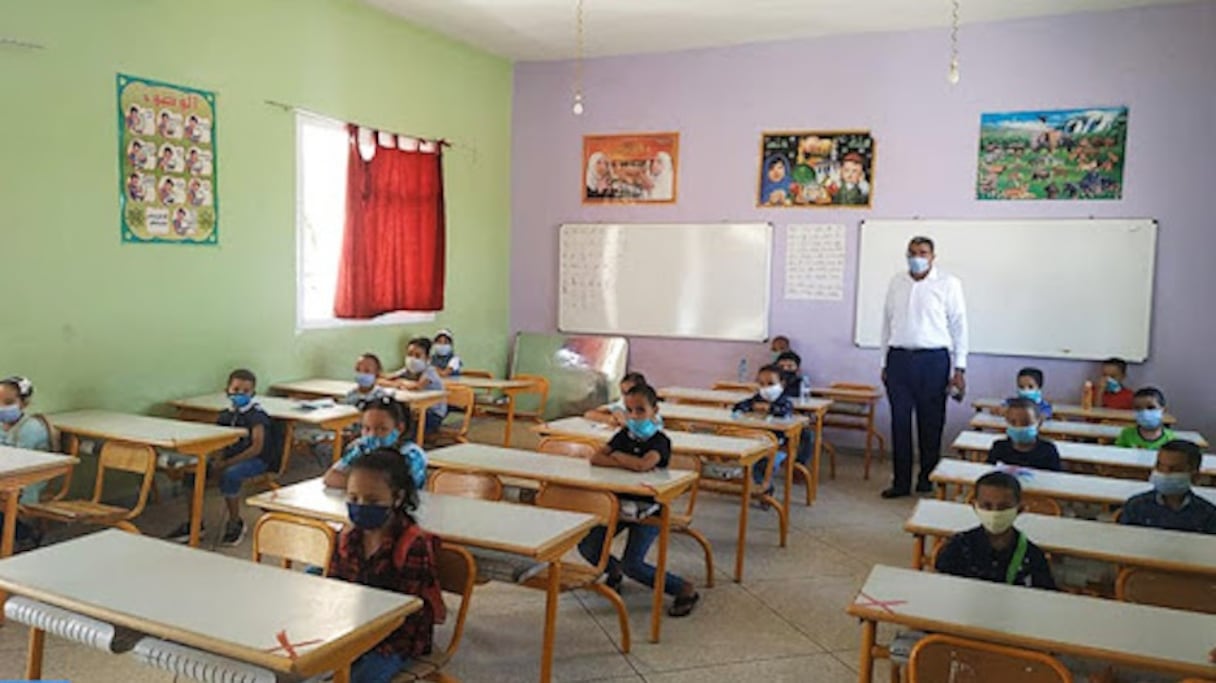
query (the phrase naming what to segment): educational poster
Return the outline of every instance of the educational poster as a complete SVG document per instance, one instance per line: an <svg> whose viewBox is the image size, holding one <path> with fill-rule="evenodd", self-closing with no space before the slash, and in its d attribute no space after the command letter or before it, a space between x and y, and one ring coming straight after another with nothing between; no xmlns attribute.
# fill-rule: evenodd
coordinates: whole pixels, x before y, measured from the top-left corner
<svg viewBox="0 0 1216 683"><path fill-rule="evenodd" d="M218 244L218 200L215 193L217 173L215 149L215 95L210 92L119 74L117 80L120 174L120 211L123 242L134 243Z"/></svg>
<svg viewBox="0 0 1216 683"><path fill-rule="evenodd" d="M844 131L840 132L766 132L762 134L757 207L815 207L838 206L867 208L871 205L875 143L869 131Z"/></svg>
<svg viewBox="0 0 1216 683"><path fill-rule="evenodd" d="M678 152L679 133L612 134L583 136L583 176L582 191L584 204L638 203L662 204L675 202L677 194Z"/></svg>
<svg viewBox="0 0 1216 683"><path fill-rule="evenodd" d="M840 224L792 225L787 226L785 282L785 298L791 300L815 300L836 301L843 300L846 252L845 226Z"/></svg>
<svg viewBox="0 0 1216 683"><path fill-rule="evenodd" d="M1128 117L1127 107L1100 108L982 114L981 120L976 199L989 200L1121 199Z"/></svg>

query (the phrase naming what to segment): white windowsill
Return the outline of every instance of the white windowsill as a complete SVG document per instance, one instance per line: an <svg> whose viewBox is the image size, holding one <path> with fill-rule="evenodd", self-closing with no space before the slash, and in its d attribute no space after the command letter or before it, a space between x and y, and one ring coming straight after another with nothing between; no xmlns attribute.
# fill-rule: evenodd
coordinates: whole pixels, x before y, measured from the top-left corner
<svg viewBox="0 0 1216 683"><path fill-rule="evenodd" d="M434 322L436 315L431 312L420 312L399 311L385 314L369 320L352 320L332 318L324 319L298 320L296 328L297 334L309 331L331 329L356 328L423 323Z"/></svg>

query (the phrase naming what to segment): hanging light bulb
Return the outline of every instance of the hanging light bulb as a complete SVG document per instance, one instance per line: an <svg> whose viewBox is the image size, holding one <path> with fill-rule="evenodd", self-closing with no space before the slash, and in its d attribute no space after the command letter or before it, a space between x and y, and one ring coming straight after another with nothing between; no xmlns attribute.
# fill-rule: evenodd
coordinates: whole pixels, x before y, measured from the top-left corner
<svg viewBox="0 0 1216 683"><path fill-rule="evenodd" d="M576 116L580 116L584 113L583 94L583 66L584 44L584 19L583 10L584 0L576 0L576 50L574 96L574 101L571 112Z"/></svg>
<svg viewBox="0 0 1216 683"><path fill-rule="evenodd" d="M951 44L951 55L947 77L948 82L952 85L958 84L960 80L959 51L958 40L960 8L960 4L959 0L952 0L952 22L950 38Z"/></svg>

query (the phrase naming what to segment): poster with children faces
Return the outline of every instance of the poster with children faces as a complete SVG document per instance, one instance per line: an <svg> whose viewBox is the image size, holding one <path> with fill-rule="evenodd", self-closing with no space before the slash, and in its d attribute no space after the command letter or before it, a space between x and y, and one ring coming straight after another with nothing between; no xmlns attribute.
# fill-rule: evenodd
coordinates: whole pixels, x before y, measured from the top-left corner
<svg viewBox="0 0 1216 683"><path fill-rule="evenodd" d="M791 208L836 207L868 208L872 204L875 143L869 131L786 131L763 133L761 137L757 206Z"/></svg>
<svg viewBox="0 0 1216 683"><path fill-rule="evenodd" d="M119 128L120 190L120 221L122 240L127 243L218 244L218 217L215 95L211 92L118 73L116 80Z"/></svg>

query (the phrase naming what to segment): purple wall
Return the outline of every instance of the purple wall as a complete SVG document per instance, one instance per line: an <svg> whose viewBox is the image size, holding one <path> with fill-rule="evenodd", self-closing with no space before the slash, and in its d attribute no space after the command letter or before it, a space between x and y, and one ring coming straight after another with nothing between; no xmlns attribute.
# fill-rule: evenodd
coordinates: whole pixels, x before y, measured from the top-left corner
<svg viewBox="0 0 1216 683"><path fill-rule="evenodd" d="M516 68L513 126L513 204L511 322L514 330L553 331L556 323L557 226L567 221L622 222L770 221L777 225L771 330L791 336L816 381L878 381L878 353L852 345L858 222L871 218L1154 217L1161 222L1150 361L1131 371L1132 385L1156 384L1165 390L1183 424L1216 436L1216 321L1216 237L1210 193L1216 185L1216 2L1193 4L964 27L961 36L962 83L952 89L944 79L949 55L945 30L850 36L669 54L593 60L586 65L586 114L571 116L571 63L523 63ZM1103 202L979 202L973 198L980 112L1097 105L1129 105L1130 120L1124 200ZM754 201L761 130L871 128L877 142L874 210L756 209ZM579 195L581 135L591 133L668 130L681 132L679 203L668 207L583 207ZM782 295L786 224L840 221L849 227L849 264L844 302L785 301ZM749 356L752 369L768 354L764 345L634 337L630 364L660 383L702 385L733 376L740 356ZM1048 397L1075 402L1084 377L1097 371L1092 363L974 355L968 379L972 396L1007 395L1017 368L1029 362L1045 369ZM950 431L962 428L970 410L953 408ZM1034 263L1026 263L1027 277L1034 277Z"/></svg>

